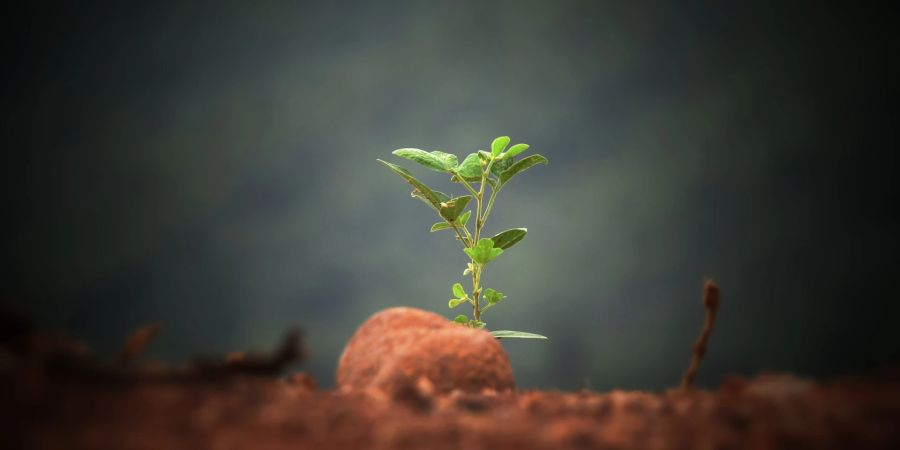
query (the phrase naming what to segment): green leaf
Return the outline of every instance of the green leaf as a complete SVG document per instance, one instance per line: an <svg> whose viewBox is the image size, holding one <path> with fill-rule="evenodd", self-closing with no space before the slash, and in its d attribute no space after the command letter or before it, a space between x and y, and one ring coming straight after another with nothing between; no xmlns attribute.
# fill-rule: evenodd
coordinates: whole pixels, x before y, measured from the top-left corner
<svg viewBox="0 0 900 450"><path fill-rule="evenodd" d="M447 229L451 229L452 225L446 222L439 222L434 224L433 224L430 230L432 232L434 232Z"/></svg>
<svg viewBox="0 0 900 450"><path fill-rule="evenodd" d="M404 168L394 164L378 159L377 161L383 164L414 187L413 196L418 197L433 207L438 212L441 207L441 202L447 200L446 195L432 190L426 185L411 175L409 171Z"/></svg>
<svg viewBox="0 0 900 450"><path fill-rule="evenodd" d="M481 160L486 162L492 159L492 154L489 152L482 150L480 150L477 152Z"/></svg>
<svg viewBox="0 0 900 450"><path fill-rule="evenodd" d="M481 161L477 153L470 153L455 169L456 173L458 174L467 181L479 181L481 178L482 170Z"/></svg>
<svg viewBox="0 0 900 450"><path fill-rule="evenodd" d="M458 164L458 158L456 155L440 151L431 151L430 154L440 160L444 168L444 171L448 171L453 168Z"/></svg>
<svg viewBox="0 0 900 450"><path fill-rule="evenodd" d="M529 148L528 144L520 143L511 147L505 152L500 156L505 160L511 158L521 153Z"/></svg>
<svg viewBox="0 0 900 450"><path fill-rule="evenodd" d="M439 151L427 152L423 150L412 148L404 148L393 151L393 154L400 157L416 162L432 170L440 172L447 171L457 165L457 156Z"/></svg>
<svg viewBox="0 0 900 450"><path fill-rule="evenodd" d="M471 210L469 210L464 213L457 218L457 223L461 226L465 226L471 215Z"/></svg>
<svg viewBox="0 0 900 450"><path fill-rule="evenodd" d="M511 139L507 136L502 136L495 138L491 145L491 153L494 158L498 156L506 149Z"/></svg>
<svg viewBox="0 0 900 450"><path fill-rule="evenodd" d="M441 203L439 214L449 222L453 222L460 214L471 200L473 196L468 195L454 198Z"/></svg>
<svg viewBox="0 0 900 450"><path fill-rule="evenodd" d="M523 239L527 232L527 228L514 228L499 233L492 238L495 247L503 249L508 249Z"/></svg>
<svg viewBox="0 0 900 450"><path fill-rule="evenodd" d="M460 283L455 283L452 287L452 291L454 295L458 298L463 298L467 297L467 295L464 289Z"/></svg>
<svg viewBox="0 0 900 450"><path fill-rule="evenodd" d="M452 199L450 196L440 191L434 190L432 188L431 192L442 202L446 202ZM414 189L410 196L419 198L427 203L428 203L427 199L423 197L417 189Z"/></svg>
<svg viewBox="0 0 900 450"><path fill-rule="evenodd" d="M476 320L472 320L471 322L470 320L470 325L474 328L479 329L483 328L487 325L486 324L485 322Z"/></svg>
<svg viewBox="0 0 900 450"><path fill-rule="evenodd" d="M521 172L528 169L533 166L539 164L548 164L548 160L541 155L530 155L514 164L500 174L499 179L501 185L505 185L512 177Z"/></svg>
<svg viewBox="0 0 900 450"><path fill-rule="evenodd" d="M495 290L491 288L487 288L484 292L484 297L486 301L490 304L494 304L498 303L507 297L506 295L501 292Z"/></svg>
<svg viewBox="0 0 900 450"><path fill-rule="evenodd" d="M471 274L474 270L474 265L470 262L468 263L467 264L467 268L464 270L463 275L465 276Z"/></svg>
<svg viewBox="0 0 900 450"><path fill-rule="evenodd" d="M474 248L467 248L463 251L475 262L481 264L486 264L504 252L499 248L495 248L492 240L488 238L483 238L479 240Z"/></svg>
<svg viewBox="0 0 900 450"><path fill-rule="evenodd" d="M422 201L431 207L434 208L433 204L429 198L416 189L411 192L411 197L416 198ZM442 203L449 201L450 197L444 193L439 191L432 190L432 192L437 199Z"/></svg>
<svg viewBox="0 0 900 450"><path fill-rule="evenodd" d="M533 333L517 331L505 330L497 330L495 331L491 331L491 334L498 339L507 338L535 339L549 339L545 336Z"/></svg>
<svg viewBox="0 0 900 450"><path fill-rule="evenodd" d="M456 316L453 321L457 323L464 324L468 323L468 317L462 314Z"/></svg>
<svg viewBox="0 0 900 450"><path fill-rule="evenodd" d="M466 299L460 298L457 298L449 300L448 305L450 309L456 308L458 306L462 303L466 301Z"/></svg>
<svg viewBox="0 0 900 450"><path fill-rule="evenodd" d="M509 158L499 159L494 161L493 165L491 167L491 173L498 177L500 176L500 174L514 164L514 158L510 157Z"/></svg>

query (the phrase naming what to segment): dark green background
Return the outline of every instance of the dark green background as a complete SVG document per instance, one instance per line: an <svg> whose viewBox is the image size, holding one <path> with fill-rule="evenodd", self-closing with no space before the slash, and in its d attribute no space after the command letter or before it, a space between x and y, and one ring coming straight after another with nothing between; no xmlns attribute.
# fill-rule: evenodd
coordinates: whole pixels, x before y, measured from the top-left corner
<svg viewBox="0 0 900 450"><path fill-rule="evenodd" d="M43 325L83 337L101 354L110 354L137 325L159 321L165 328L149 354L176 361L194 354L270 347L290 324L301 324L313 355L305 367L328 387L342 346L359 323L380 308L404 304L444 313L452 282L461 281L465 257L448 235L427 233L434 214L410 196L408 186L374 161L401 147L440 149L464 155L505 134L549 158L552 164L525 173L500 195L489 231L526 225L529 236L489 268L485 281L510 297L486 316L490 328L530 330L551 336L549 342L506 342L520 387L662 388L677 383L702 320L700 288L705 276L715 277L723 291L722 311L699 381L715 386L724 374L786 369L804 375L825 376L897 364L900 333L889 307L897 298L897 131L896 74L885 67L897 54L894 25L882 11L824 9L818 4L691 2L237 2L43 5L5 15L3 133L8 155L4 168L7 209L6 301L31 313ZM442 176L414 168L423 180L446 192L455 189Z"/></svg>

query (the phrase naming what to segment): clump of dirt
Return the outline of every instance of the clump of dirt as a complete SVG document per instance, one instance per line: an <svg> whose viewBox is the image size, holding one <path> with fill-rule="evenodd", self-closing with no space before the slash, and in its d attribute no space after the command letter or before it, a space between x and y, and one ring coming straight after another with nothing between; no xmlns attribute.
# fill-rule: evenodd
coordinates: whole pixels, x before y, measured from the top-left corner
<svg viewBox="0 0 900 450"><path fill-rule="evenodd" d="M507 354L497 340L486 331L467 328L451 322L436 314L413 308L390 308L377 313L362 324L347 345L340 359L337 374L337 386L341 389L377 389L389 395L403 395L411 389L424 392L448 393L455 390L468 392L503 391L513 389L515 385Z"/></svg>

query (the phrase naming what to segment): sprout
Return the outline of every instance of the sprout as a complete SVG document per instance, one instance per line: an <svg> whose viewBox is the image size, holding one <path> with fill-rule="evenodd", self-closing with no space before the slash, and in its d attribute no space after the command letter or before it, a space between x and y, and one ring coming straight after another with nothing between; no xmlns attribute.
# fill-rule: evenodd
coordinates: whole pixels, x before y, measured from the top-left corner
<svg viewBox="0 0 900 450"><path fill-rule="evenodd" d="M455 283L452 287L453 298L449 300L448 307L452 309L466 302L472 306L472 318L460 313L453 321L472 328L483 328L487 325L482 320L483 314L506 298L505 294L492 288L483 288L482 281L486 266L524 238L527 232L526 228L508 229L489 238L482 235L485 225L500 191L518 174L538 164L548 164L548 160L543 156L535 154L516 160L517 156L529 148L527 144L516 144L509 148L510 139L507 135L493 139L489 152L481 150L469 154L460 162L458 156L440 151L427 151L414 148L396 149L393 154L419 164L433 171L449 174L451 181L461 184L469 194L453 197L432 189L412 175L407 169L379 159L377 160L414 187L412 196L419 199L435 211L441 220L431 226L430 232L453 230L456 240L462 244L464 252L470 259L462 275L471 276L472 286L471 293L467 293L461 283ZM498 330L491 333L498 338L547 338L538 334L505 330ZM473 210L468 208L474 199L475 218L471 232L468 223ZM486 199L486 191L489 186L490 194Z"/></svg>

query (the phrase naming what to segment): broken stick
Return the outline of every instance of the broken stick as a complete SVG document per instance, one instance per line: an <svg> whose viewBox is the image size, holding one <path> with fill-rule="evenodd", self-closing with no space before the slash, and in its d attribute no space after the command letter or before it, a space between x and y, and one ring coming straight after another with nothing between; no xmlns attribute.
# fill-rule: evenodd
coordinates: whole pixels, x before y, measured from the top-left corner
<svg viewBox="0 0 900 450"><path fill-rule="evenodd" d="M693 355L689 366L682 378L681 389L686 390L691 388L698 372L700 363L706 352L707 344L711 335L715 321L717 312L720 302L720 291L716 284L711 280L706 280L704 287L703 303L706 311L705 322L702 330L698 338L693 347Z"/></svg>

